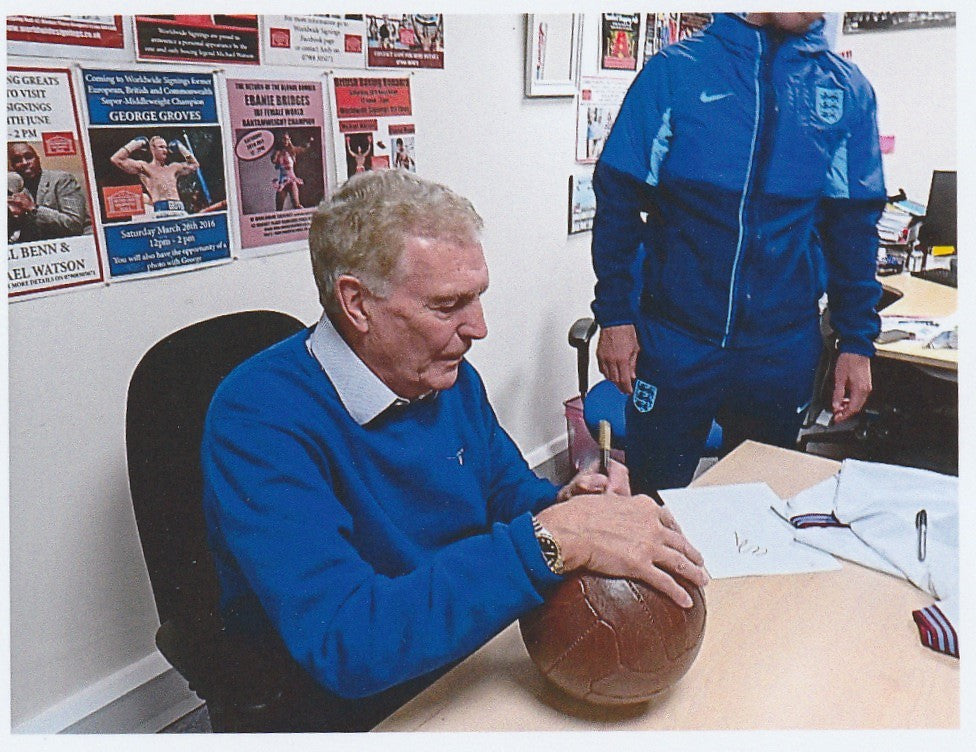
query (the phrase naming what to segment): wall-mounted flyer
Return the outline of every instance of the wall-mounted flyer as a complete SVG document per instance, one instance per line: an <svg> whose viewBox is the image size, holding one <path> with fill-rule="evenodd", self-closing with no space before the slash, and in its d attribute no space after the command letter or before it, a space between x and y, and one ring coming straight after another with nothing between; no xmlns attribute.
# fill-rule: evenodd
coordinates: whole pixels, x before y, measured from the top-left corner
<svg viewBox="0 0 976 752"><path fill-rule="evenodd" d="M256 15L215 14L211 15L137 15L134 20L137 61L167 61L171 62L255 64L260 63L258 21Z"/></svg>
<svg viewBox="0 0 976 752"><path fill-rule="evenodd" d="M10 66L7 70L8 239L7 252L8 295L10 299L22 299L103 281L104 273L92 227L86 160L70 71L63 68L37 68Z"/></svg>
<svg viewBox="0 0 976 752"><path fill-rule="evenodd" d="M599 157L618 113L630 83L626 78L614 77L580 76L577 122L577 142L576 157L578 163L595 163Z"/></svg>
<svg viewBox="0 0 976 752"><path fill-rule="evenodd" d="M369 68L444 68L444 22L442 14L393 14L389 15L366 15L368 62Z"/></svg>
<svg viewBox="0 0 976 752"><path fill-rule="evenodd" d="M118 59L133 60L130 26L123 22L123 16L58 16L54 17L17 15L6 17L7 53L44 57L56 57L62 59L96 59L101 60Z"/></svg>
<svg viewBox="0 0 976 752"><path fill-rule="evenodd" d="M324 132L323 81L254 80L228 79L226 83L240 217L239 224L242 250L261 249L265 252L304 249L312 214L327 192Z"/></svg>
<svg viewBox="0 0 976 752"><path fill-rule="evenodd" d="M310 67L314 66L359 69L366 68L366 26L362 15L350 16L324 15L270 15L262 17L265 63L269 65L288 65Z"/></svg>
<svg viewBox="0 0 976 752"><path fill-rule="evenodd" d="M111 278L124 278L186 270L230 259L223 147L212 72L147 70L81 70L89 124L88 133L98 208L96 215L103 232Z"/></svg>
<svg viewBox="0 0 976 752"><path fill-rule="evenodd" d="M601 15L601 54L600 65L603 70L626 70L633 71L637 70L638 43L640 24L640 13L606 13Z"/></svg>
<svg viewBox="0 0 976 752"><path fill-rule="evenodd" d="M359 172L378 169L397 168L416 172L416 129L413 114L409 76L362 75L353 77L334 76L331 80L335 146L337 163L337 180L341 182Z"/></svg>
<svg viewBox="0 0 976 752"><path fill-rule="evenodd" d="M577 175L572 175L569 179L569 197L568 234L574 234L592 230L596 207L596 201L592 183L592 173Z"/></svg>

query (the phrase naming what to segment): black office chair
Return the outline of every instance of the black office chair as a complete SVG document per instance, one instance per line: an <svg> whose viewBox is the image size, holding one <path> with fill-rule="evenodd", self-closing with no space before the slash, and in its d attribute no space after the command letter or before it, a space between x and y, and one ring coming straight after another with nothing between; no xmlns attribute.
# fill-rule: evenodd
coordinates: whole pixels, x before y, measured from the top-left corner
<svg viewBox="0 0 976 752"><path fill-rule="evenodd" d="M844 445L853 451L862 451L885 444L891 439L893 427L899 424L901 409L899 405L880 403L877 397L870 399L861 413L842 424L825 426L818 422L825 411L829 411L832 400L834 370L839 352L839 339L830 324L829 308L821 318L820 326L824 345L815 376L813 392L797 442L797 449L806 452L811 444ZM890 288L882 288L882 295L875 309L880 312L901 298L904 293Z"/></svg>
<svg viewBox="0 0 976 752"><path fill-rule="evenodd" d="M205 415L214 391L227 374L248 357L304 328L299 320L279 312L259 310L228 314L190 325L164 338L147 352L134 371L128 391L126 422L126 445L130 490L138 528L161 625L156 635L157 648L207 704L214 731L273 731L290 730L283 688L291 683L297 668L280 644L254 644L224 631L218 611L219 588L209 547L201 502L202 478L199 454Z"/></svg>

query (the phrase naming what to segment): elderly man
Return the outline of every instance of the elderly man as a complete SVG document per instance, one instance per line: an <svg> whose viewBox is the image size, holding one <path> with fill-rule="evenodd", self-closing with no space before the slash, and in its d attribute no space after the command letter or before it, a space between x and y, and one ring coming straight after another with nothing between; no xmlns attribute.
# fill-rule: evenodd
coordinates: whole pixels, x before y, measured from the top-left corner
<svg viewBox="0 0 976 752"><path fill-rule="evenodd" d="M8 173L8 239L12 242L24 242L74 236L93 232L85 196L80 185L74 176L61 170L43 169L38 154L30 144L23 142L11 142L7 144L9 169L13 172Z"/></svg>
<svg viewBox="0 0 976 752"><path fill-rule="evenodd" d="M132 139L113 154L110 159L113 164L127 174L138 176L143 187L152 202L154 212L158 214L166 212L171 216L187 211L178 191L178 177L194 174L201 166L193 154L178 138L168 143L159 135L149 138L141 136ZM132 155L144 149L148 150L152 160L148 162L141 159L132 159ZM171 152L178 154L183 160L170 161Z"/></svg>
<svg viewBox="0 0 976 752"><path fill-rule="evenodd" d="M227 629L279 637L316 686L306 692L303 729L355 730L369 728L427 683L544 599L563 574L579 568L645 580L684 607L692 602L673 575L704 585L702 558L682 535L670 513L646 497L631 497L624 468L615 464L608 477L583 471L562 489L534 476L498 422L477 372L463 358L473 342L487 335L480 299L489 281L479 236L483 223L468 200L400 169L356 175L316 212L310 231L312 266L325 312L319 323L245 362L221 384L209 409L203 443L206 515L217 562Z"/></svg>

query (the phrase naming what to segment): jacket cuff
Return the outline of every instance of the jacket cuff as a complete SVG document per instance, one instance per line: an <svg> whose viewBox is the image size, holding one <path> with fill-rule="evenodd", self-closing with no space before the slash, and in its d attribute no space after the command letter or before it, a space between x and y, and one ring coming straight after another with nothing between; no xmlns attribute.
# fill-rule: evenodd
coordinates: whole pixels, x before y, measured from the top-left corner
<svg viewBox="0 0 976 752"><path fill-rule="evenodd" d="M872 341L862 338L856 338L846 339L841 337L838 346L839 353L848 353L861 355L869 358L875 356L875 347Z"/></svg>

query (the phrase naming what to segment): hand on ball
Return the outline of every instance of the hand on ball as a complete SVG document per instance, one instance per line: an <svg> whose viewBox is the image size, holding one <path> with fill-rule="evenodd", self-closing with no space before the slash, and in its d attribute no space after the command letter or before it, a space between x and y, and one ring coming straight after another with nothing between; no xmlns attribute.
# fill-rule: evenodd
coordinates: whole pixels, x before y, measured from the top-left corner
<svg viewBox="0 0 976 752"><path fill-rule="evenodd" d="M559 543L567 571L583 569L613 577L637 579L665 594L679 606L690 608L693 604L691 596L675 579L675 574L698 586L704 586L708 581L702 556L683 535L675 519L668 509L657 505L649 496L576 495L564 502L555 504L535 516Z"/></svg>

